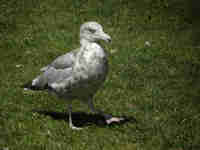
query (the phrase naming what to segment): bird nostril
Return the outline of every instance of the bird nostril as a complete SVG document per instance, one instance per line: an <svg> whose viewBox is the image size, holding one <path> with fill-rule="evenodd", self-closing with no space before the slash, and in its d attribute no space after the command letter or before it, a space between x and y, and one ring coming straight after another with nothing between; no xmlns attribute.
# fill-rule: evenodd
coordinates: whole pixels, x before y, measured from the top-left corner
<svg viewBox="0 0 200 150"><path fill-rule="evenodd" d="M111 42L111 39L108 39L108 42Z"/></svg>

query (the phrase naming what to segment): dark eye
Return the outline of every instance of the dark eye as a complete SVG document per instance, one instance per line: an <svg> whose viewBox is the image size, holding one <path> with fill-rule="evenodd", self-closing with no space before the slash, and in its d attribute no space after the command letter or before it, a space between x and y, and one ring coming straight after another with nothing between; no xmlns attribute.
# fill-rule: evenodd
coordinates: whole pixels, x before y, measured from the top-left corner
<svg viewBox="0 0 200 150"><path fill-rule="evenodd" d="M96 30L90 28L87 30L91 33L95 33Z"/></svg>

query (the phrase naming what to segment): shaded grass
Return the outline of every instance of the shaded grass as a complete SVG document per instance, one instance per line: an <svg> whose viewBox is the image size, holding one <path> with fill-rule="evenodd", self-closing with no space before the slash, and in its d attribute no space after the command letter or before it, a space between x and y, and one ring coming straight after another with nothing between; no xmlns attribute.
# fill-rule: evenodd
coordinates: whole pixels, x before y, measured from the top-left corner
<svg viewBox="0 0 200 150"><path fill-rule="evenodd" d="M0 148L19 149L104 149L154 149L178 149L182 150L193 149L199 149L200 137L199 131L200 115L199 97L200 89L199 84L200 66L198 46L193 47L193 33L191 21L187 14L187 9L182 1L171 2L163 1L112 1L94 1L90 0L70 1L40 0L30 1L1 0L0 5L0 48L1 54L0 73L1 77L0 84ZM95 20L102 24L107 32L112 36L113 41L111 45L104 45L110 55L110 73L104 85L95 98L96 107L114 115L131 117L135 118L136 122L127 122L121 125L112 126L99 125L86 120L91 116L86 106L75 101L73 105L73 112L86 112L89 114L82 114L81 119L86 119L82 122L86 129L79 132L72 131L68 126L68 122L64 118L56 120L54 116L33 112L35 109L50 113L54 112L65 117L66 103L45 92L25 92L19 87L39 73L39 68L47 64L53 59L69 50L78 47L79 25L88 20ZM149 41L151 46L145 45L145 41ZM20 63L21 67L15 67Z"/></svg>

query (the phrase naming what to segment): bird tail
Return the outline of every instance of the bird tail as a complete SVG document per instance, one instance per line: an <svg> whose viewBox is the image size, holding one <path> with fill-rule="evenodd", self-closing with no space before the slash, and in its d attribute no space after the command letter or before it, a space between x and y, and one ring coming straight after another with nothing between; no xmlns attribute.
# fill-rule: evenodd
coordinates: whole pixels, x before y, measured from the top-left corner
<svg viewBox="0 0 200 150"><path fill-rule="evenodd" d="M30 81L26 83L21 86L21 88L23 88L25 90L34 90L35 91L42 90L42 88L38 86L32 84L32 81Z"/></svg>
<svg viewBox="0 0 200 150"><path fill-rule="evenodd" d="M52 90L52 88L47 84L49 83L43 84L42 85L38 83L38 78L35 79L26 83L21 86L21 88L23 88L25 90L31 90L35 91L46 90Z"/></svg>
<svg viewBox="0 0 200 150"><path fill-rule="evenodd" d="M43 90L45 86L46 85L41 85L39 81L40 77L39 75L37 78L33 79L33 80L26 83L21 87L25 89L23 90L35 90L35 91L39 90Z"/></svg>

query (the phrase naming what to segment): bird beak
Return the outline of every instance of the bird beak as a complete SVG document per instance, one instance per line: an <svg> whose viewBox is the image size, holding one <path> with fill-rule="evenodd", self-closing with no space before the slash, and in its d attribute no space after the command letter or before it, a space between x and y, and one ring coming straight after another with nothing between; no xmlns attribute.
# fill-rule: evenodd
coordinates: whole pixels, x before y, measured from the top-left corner
<svg viewBox="0 0 200 150"><path fill-rule="evenodd" d="M103 32L101 32L100 35L102 40L106 41L107 42L111 42L111 37L107 34Z"/></svg>

